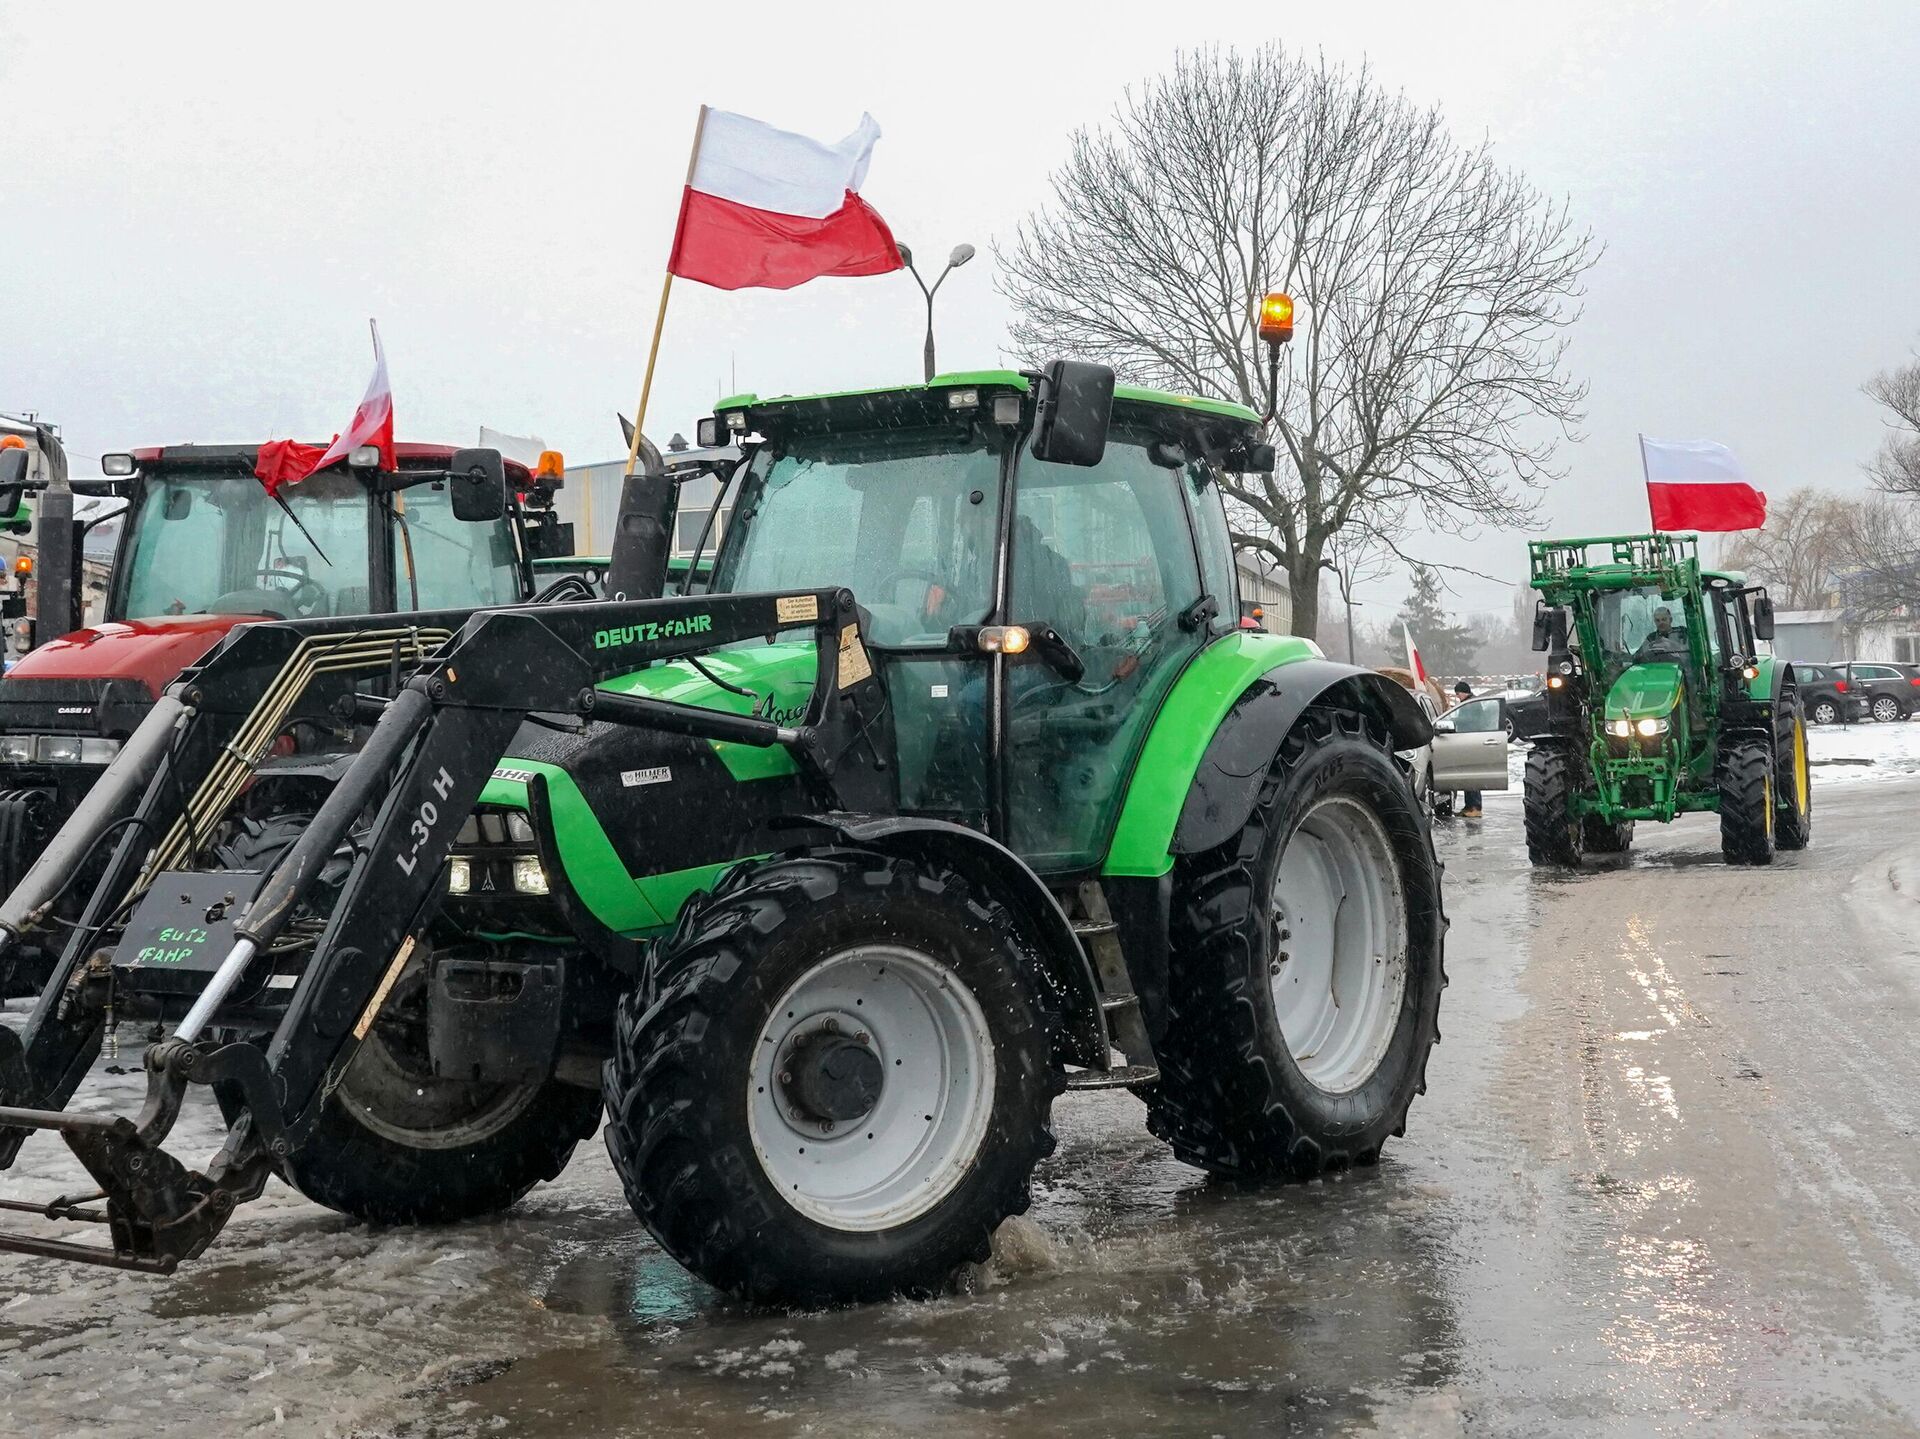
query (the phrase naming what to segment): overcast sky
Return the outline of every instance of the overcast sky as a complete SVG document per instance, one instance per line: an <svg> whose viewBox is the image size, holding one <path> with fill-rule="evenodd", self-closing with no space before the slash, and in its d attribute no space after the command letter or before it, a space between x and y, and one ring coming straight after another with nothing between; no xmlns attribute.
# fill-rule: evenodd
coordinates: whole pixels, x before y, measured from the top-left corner
<svg viewBox="0 0 1920 1439"><path fill-rule="evenodd" d="M878 7L826 4L434 6L383 5L76 5L0 0L0 410L34 409L61 425L76 457L141 444L330 436L352 414L370 367L365 318L377 315L388 350L402 438L471 441L479 425L541 436L579 463L619 450L614 411L633 407L698 104L706 102L832 140L870 109L884 130L864 193L903 240L930 256L971 240L982 254L941 292L941 368L1010 359L989 247L1040 201L1074 126L1103 120L1127 84L1165 68L1179 46L1284 40L1376 71L1557 196L1605 242L1571 358L1592 389L1583 441L1565 451L1570 476L1546 496L1546 519L1560 533L1638 528L1646 522L1634 433L1725 441L1776 494L1802 482L1857 489L1879 425L1860 383L1920 344L1920 30L1910 4L1301 5L1228 3ZM777 293L676 287L648 430L686 430L731 385L772 394L918 378L921 302L910 277L892 274ZM1525 568L1519 535L1431 544L1431 553L1518 578ZM1455 578L1459 609L1506 609L1504 586ZM1396 577L1367 594L1388 613L1405 589Z"/></svg>

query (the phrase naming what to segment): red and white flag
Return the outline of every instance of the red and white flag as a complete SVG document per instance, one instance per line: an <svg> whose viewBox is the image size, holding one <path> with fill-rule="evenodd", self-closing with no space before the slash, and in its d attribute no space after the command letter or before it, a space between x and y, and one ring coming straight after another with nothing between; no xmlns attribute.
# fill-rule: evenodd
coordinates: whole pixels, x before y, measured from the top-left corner
<svg viewBox="0 0 1920 1439"><path fill-rule="evenodd" d="M1429 681L1429 677L1407 625L1403 621L1403 633L1405 640L1407 656L1407 667L1412 677L1416 688L1421 686Z"/></svg>
<svg viewBox="0 0 1920 1439"><path fill-rule="evenodd" d="M1690 531L1719 532L1759 529L1766 520L1766 496L1747 481L1737 459L1728 447L1709 441L1660 441L1641 436L1640 442L1653 526L1656 532Z"/></svg>
<svg viewBox="0 0 1920 1439"><path fill-rule="evenodd" d="M754 287L788 289L820 276L870 276L903 268L893 236L884 221L859 195L880 129L869 114L850 135L831 146L730 112L709 109L705 114L668 266L670 273L726 290Z"/></svg>
<svg viewBox="0 0 1920 1439"><path fill-rule="evenodd" d="M356 448L371 445L379 448L379 468L391 472L397 468L394 447L394 410L391 386L376 323L370 321L376 366L364 396L348 426L325 449L291 440L268 441L259 448L254 474L275 498L282 486L301 481L313 473L349 455Z"/></svg>

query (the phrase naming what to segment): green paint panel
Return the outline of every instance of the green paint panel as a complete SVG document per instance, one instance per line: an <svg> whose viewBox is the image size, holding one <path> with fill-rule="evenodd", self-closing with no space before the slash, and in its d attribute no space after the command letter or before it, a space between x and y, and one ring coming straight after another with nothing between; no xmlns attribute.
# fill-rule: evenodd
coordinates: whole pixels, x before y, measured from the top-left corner
<svg viewBox="0 0 1920 1439"><path fill-rule="evenodd" d="M1667 661L1632 665L1615 681L1606 699L1605 715L1608 720L1621 719L1660 718L1668 715L1679 701L1683 685L1683 674L1679 665Z"/></svg>
<svg viewBox="0 0 1920 1439"><path fill-rule="evenodd" d="M545 778L559 852L558 860L575 892L598 920L610 929L627 933L664 927L670 918L655 911L618 856L578 787L564 770L545 763L508 757L501 760L499 768L535 773ZM483 788L479 803L527 810L526 783L494 775Z"/></svg>
<svg viewBox="0 0 1920 1439"><path fill-rule="evenodd" d="M1277 668L1321 656L1309 639L1238 630L1213 641L1186 669L1165 701L1136 766L1102 873L1118 876L1156 877L1172 867L1170 845L1178 817L1205 751L1224 718L1251 683Z"/></svg>
<svg viewBox="0 0 1920 1439"><path fill-rule="evenodd" d="M718 651L701 658L705 668L728 683L772 697L774 709L769 717L785 723L798 722L811 691L816 669L814 643L810 640ZM744 715L756 712L755 701L714 684L688 662L677 661L609 680L599 688L693 705L721 712ZM784 746L762 747L714 740L711 745L734 779L742 782L797 773L797 765Z"/></svg>

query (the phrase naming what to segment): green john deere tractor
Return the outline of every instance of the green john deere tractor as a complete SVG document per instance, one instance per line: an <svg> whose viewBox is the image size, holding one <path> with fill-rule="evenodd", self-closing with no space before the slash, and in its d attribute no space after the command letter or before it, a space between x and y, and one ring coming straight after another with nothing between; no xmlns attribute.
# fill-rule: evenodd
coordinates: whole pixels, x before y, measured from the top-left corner
<svg viewBox="0 0 1920 1439"><path fill-rule="evenodd" d="M5 936L30 935L79 855L113 849L23 1035L0 1028L0 1162L34 1129L57 1130L95 1176L100 1194L3 1206L108 1227L110 1248L28 1233L0 1236L0 1249L166 1272L199 1252L272 1173L343 1213L391 1223L458 1219L510 1206L601 1125L633 1209L667 1251L719 1287L754 1298L814 1302L931 1290L1024 1207L1061 1090L1127 1087L1145 1099L1150 1127L1185 1160L1226 1176L1304 1178L1374 1161L1422 1088L1443 985L1441 880L1424 817L1396 753L1431 737L1407 692L1380 676L1326 661L1309 641L1242 630L1219 475L1272 466L1257 415L1235 406L1121 387L1103 367L1059 361L1043 372L982 372L867 393L727 402L702 427L732 510L707 593L662 596L670 521L633 478L603 592L571 602L242 626L171 688L0 913ZM111 1025L160 1019L174 1031L145 1051L150 1101L138 1119L65 1109ZM189 1084L210 1084L232 1127L220 1155L195 1172L160 1148Z"/></svg>
<svg viewBox="0 0 1920 1439"><path fill-rule="evenodd" d="M1809 843L1812 805L1804 719L1792 666L1760 651L1773 634L1773 611L1767 592L1735 575L1702 571L1693 537L1656 534L1530 543L1531 586L1539 592L1533 647L1548 651L1545 726L1533 735L1525 773L1525 823L1529 856L1535 865L1577 866L1584 853L1621 853L1629 847L1636 821L1670 822L1684 812L1718 812L1723 852L1732 864L1770 864L1776 849L1797 850Z"/></svg>

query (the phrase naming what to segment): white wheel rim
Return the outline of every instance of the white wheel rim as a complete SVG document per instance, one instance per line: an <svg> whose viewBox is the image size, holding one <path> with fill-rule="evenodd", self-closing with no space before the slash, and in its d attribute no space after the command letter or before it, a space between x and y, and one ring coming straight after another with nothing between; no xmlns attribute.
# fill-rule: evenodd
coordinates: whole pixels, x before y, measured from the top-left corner
<svg viewBox="0 0 1920 1439"><path fill-rule="evenodd" d="M1884 698L1874 701L1873 712L1876 719L1882 722L1889 722L1897 717L1898 709L1897 703L1889 699Z"/></svg>
<svg viewBox="0 0 1920 1439"><path fill-rule="evenodd" d="M935 1207L962 1181L980 1152L991 1121L995 1083L994 1050L986 1016L971 990L946 966L922 952L895 945L867 945L841 952L813 966L780 997L758 1038L747 1095L751 1139L764 1171L790 1206L824 1227L868 1233L905 1225ZM796 1099L794 1072L816 1044L850 1042L870 1050L879 1066L878 1093L866 1114L834 1120Z"/></svg>
<svg viewBox="0 0 1920 1439"><path fill-rule="evenodd" d="M1304 817L1281 856L1272 896L1274 949L1270 959L1270 981L1277 1018L1293 1059L1306 1079L1325 1093L1342 1094L1356 1090L1375 1074L1396 1033L1407 984L1407 923L1400 868L1384 826L1370 808L1351 798L1337 796L1320 800Z"/></svg>

